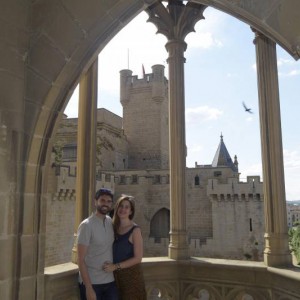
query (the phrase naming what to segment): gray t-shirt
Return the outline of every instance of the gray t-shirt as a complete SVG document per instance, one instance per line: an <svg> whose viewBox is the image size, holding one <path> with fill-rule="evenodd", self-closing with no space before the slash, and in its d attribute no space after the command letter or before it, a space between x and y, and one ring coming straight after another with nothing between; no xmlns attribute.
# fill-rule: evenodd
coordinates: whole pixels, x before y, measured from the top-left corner
<svg viewBox="0 0 300 300"><path fill-rule="evenodd" d="M111 218L107 216L104 220L98 217L93 213L89 218L85 219L79 226L78 231L78 237L77 244L81 244L88 247L86 256L85 261L88 271L90 278L92 284L101 284L108 283L114 281L113 273L107 273L102 270L103 263L107 261L113 262L112 251L112 246L114 239L114 234L113 229L112 222ZM79 282L83 281L79 275Z"/></svg>

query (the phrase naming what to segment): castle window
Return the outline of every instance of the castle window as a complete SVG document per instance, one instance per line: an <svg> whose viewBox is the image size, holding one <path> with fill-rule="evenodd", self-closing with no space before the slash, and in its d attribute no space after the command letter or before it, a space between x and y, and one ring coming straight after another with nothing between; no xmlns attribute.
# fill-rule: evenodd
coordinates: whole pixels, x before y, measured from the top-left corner
<svg viewBox="0 0 300 300"><path fill-rule="evenodd" d="M132 175L132 184L137 184L138 182L138 177L135 173L135 175Z"/></svg>
<svg viewBox="0 0 300 300"><path fill-rule="evenodd" d="M194 179L194 182L195 186L199 186L200 184L200 179L198 175L196 175Z"/></svg>
<svg viewBox="0 0 300 300"><path fill-rule="evenodd" d="M169 174L167 174L166 179L166 184L169 184L170 182L170 178Z"/></svg>
<svg viewBox="0 0 300 300"><path fill-rule="evenodd" d="M125 175L120 175L120 179L119 184L125 184L126 183L126 179Z"/></svg>
<svg viewBox="0 0 300 300"><path fill-rule="evenodd" d="M252 221L251 217L249 221L250 225L249 223L250 227L250 231L251 233L253 229L252 228Z"/></svg>
<svg viewBox="0 0 300 300"><path fill-rule="evenodd" d="M222 173L221 171L214 171L214 177L219 177L223 174Z"/></svg>
<svg viewBox="0 0 300 300"><path fill-rule="evenodd" d="M62 160L65 161L76 161L77 159L77 145L75 144L68 144L64 146L62 150Z"/></svg>
<svg viewBox="0 0 300 300"><path fill-rule="evenodd" d="M154 215L150 222L150 237L153 237L156 243L160 243L160 239L163 238L169 238L170 224L170 212L167 208L162 208Z"/></svg>
<svg viewBox="0 0 300 300"><path fill-rule="evenodd" d="M110 182L111 176L110 174L105 174L105 182Z"/></svg>
<svg viewBox="0 0 300 300"><path fill-rule="evenodd" d="M153 179L153 184L160 184L161 182L161 176L159 175L155 175Z"/></svg>

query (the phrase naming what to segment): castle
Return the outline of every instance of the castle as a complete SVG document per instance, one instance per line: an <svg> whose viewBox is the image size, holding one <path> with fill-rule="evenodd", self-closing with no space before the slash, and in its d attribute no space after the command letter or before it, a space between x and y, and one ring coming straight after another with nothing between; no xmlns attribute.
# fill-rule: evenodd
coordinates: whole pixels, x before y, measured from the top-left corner
<svg viewBox="0 0 300 300"><path fill-rule="evenodd" d="M164 65L153 65L151 74L145 74L142 79L132 75L132 70L121 70L120 75L120 100L123 107L123 118L103 108L97 110L97 188L104 187L112 189L117 197L123 194L133 195L136 203L136 213L135 220L141 227L144 239L144 257L167 256L169 241L170 219L169 169L168 110L168 81L164 74ZM258 260L262 260L264 243L263 234L264 230L263 211L263 187L259 176L248 176L246 182L240 182L237 157L232 160L221 135L219 145L211 164L205 165L195 164L195 168L186 168L187 229L190 252L192 256ZM69 119L65 116L61 121L55 140L52 159L53 163L48 185L53 192L53 196L48 199L46 234L46 266L70 261L74 229L77 127L77 119Z"/></svg>

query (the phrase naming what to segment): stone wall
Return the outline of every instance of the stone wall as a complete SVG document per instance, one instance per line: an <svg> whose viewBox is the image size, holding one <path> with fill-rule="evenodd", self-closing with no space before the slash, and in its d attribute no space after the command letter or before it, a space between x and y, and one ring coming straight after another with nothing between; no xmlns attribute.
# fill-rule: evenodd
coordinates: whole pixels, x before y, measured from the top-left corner
<svg viewBox="0 0 300 300"><path fill-rule="evenodd" d="M263 220L263 206L262 183L258 177L248 177L248 182L241 182L235 177L212 179L216 169L226 176L235 174L227 168L211 168L207 167L187 168L187 228L191 256L215 257L256 260L262 260L264 227ZM104 187L112 189L115 194L115 199L124 194L133 196L136 204L136 214L134 220L141 227L144 241L144 257L166 256L168 252L169 238L151 236L151 222L157 213L164 209L166 213L169 209L169 170L142 170L106 171L102 170L97 173L97 188ZM46 261L47 266L70 261L73 238L74 206L75 208L74 196L75 178L72 174L74 170L61 167L57 175L52 177L56 184L51 186L57 188L52 198L48 200L47 214ZM233 182L236 192L228 197L228 191L232 189ZM199 185L195 185L195 175L200 177ZM253 194L253 179L256 187L255 194Z"/></svg>

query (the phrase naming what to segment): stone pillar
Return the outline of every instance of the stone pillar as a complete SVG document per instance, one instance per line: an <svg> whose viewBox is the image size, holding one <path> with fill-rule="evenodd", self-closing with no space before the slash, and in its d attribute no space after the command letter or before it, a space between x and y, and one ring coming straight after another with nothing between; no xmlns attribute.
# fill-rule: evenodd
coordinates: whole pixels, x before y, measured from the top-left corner
<svg viewBox="0 0 300 300"><path fill-rule="evenodd" d="M72 260L75 264L77 261L76 235L78 226L84 218L88 217L92 209L92 206L95 193L95 178L96 156L96 140L97 118L97 104L98 60L96 60L85 74L83 74L80 81L79 90L78 122L77 153L77 165L76 188L76 210L74 226L75 240L72 256Z"/></svg>
<svg viewBox="0 0 300 300"><path fill-rule="evenodd" d="M160 2L155 3L145 10L149 16L149 21L155 24L158 28L158 32L164 34L168 40L166 47L169 54L168 62L169 66L169 147L170 173L170 209L171 213L169 257L173 259L185 259L189 258L189 249L187 240L186 223L186 202L185 185L186 155L185 132L185 115L184 70L184 55L187 45L184 41L187 34L194 30L194 26L198 20L203 19L203 12L206 6L199 4L189 2L185 5L182 1L178 0L168 1L167 8Z"/></svg>
<svg viewBox="0 0 300 300"><path fill-rule="evenodd" d="M262 153L262 160L264 184L264 203L265 225L265 240L264 261L267 266L286 266L291 264L291 256L288 243L287 222L284 175L282 142L280 109L277 62L276 49L276 43L257 31L254 42L256 47L256 56L258 83L260 122Z"/></svg>
<svg viewBox="0 0 300 300"><path fill-rule="evenodd" d="M185 64L184 52L187 46L186 43L180 40L171 40L165 45L169 55L167 62L169 66L169 145L170 175L170 208L171 216L169 257L175 259L183 259L189 257L186 227L186 207L185 180L186 158L185 127L185 104L184 81L184 62Z"/></svg>

